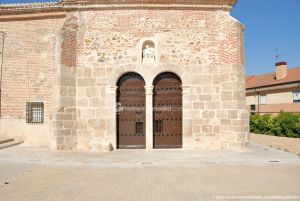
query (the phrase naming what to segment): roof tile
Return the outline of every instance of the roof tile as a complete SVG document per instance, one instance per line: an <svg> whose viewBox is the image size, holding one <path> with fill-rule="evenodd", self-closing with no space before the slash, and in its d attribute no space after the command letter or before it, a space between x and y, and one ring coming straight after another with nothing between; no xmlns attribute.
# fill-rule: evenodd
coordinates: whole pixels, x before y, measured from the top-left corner
<svg viewBox="0 0 300 201"><path fill-rule="evenodd" d="M280 80L276 80L275 77L276 77L276 73L275 72L267 74L256 76L255 75L247 76L246 81L246 87L247 89L259 87L268 86L272 85L283 84L298 81L300 81L300 67L296 67L298 68L293 68L288 70L286 78Z"/></svg>

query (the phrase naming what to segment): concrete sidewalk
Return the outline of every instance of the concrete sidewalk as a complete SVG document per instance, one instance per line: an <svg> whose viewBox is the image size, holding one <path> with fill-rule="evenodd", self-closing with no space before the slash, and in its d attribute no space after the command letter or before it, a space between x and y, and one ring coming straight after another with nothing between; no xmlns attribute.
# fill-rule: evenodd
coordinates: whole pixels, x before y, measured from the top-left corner
<svg viewBox="0 0 300 201"><path fill-rule="evenodd" d="M0 178L10 175L11 179L10 183L0 188L0 200L59 200L63 201L74 200L101 200L115 201L119 200L138 201L162 200L166 201L241 200L300 200L300 158L296 155L252 143L250 147L243 152L227 152L213 151L208 152L176 150L119 150L107 153L60 152L34 147L24 147L20 146L0 151Z"/></svg>
<svg viewBox="0 0 300 201"><path fill-rule="evenodd" d="M249 147L242 152L226 151L210 151L162 149L164 150L140 150L136 149L132 150L117 150L112 152L102 153L85 152L65 151L57 151L46 148L21 146L17 146L5 149L0 151L0 164L12 163L16 163L40 165L61 166L76 166L80 165L92 167L138 167L142 165L160 166L200 166L214 164L239 165L253 165L260 166L274 164L274 163L282 165L300 165L300 157L294 154L257 144L251 143Z"/></svg>

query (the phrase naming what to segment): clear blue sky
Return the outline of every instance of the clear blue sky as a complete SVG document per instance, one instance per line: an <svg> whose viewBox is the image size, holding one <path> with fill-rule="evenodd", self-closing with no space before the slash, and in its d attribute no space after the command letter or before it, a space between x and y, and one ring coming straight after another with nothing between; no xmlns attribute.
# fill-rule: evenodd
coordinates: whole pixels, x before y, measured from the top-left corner
<svg viewBox="0 0 300 201"><path fill-rule="evenodd" d="M278 52L282 55L279 60L283 60L288 62L288 68L296 67L300 67L300 0L239 0L232 12L231 15L238 19L239 21L245 25L245 45L246 67L246 72L248 75L253 74L261 74L274 71L274 63L276 62L275 55L275 48L279 48Z"/></svg>
<svg viewBox="0 0 300 201"><path fill-rule="evenodd" d="M232 16L236 18L245 25L245 45L246 71L247 75L254 74L261 74L274 71L274 63L276 62L275 55L275 48L278 48L278 54L282 55L279 60L288 61L288 68L296 67L300 67L300 0L239 0L232 12ZM41 2L48 0L0 0L1 3L11 3L34 2L36 1Z"/></svg>

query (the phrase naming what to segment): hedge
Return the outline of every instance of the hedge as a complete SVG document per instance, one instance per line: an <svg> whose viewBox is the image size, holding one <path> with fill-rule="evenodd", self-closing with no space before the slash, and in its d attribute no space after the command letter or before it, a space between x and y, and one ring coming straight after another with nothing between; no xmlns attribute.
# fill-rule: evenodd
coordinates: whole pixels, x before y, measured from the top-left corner
<svg viewBox="0 0 300 201"><path fill-rule="evenodd" d="M269 135L280 136L287 137L300 138L300 114L295 114L287 112L281 112L278 116L264 115L251 115L250 120L250 132Z"/></svg>

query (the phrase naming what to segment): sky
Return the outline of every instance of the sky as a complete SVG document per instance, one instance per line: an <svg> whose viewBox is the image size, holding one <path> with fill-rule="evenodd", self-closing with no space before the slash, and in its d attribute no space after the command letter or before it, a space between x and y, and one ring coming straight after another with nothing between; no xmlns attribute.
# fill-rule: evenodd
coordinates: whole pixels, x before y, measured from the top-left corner
<svg viewBox="0 0 300 201"><path fill-rule="evenodd" d="M240 21L245 27L245 58L246 74L248 75L269 73L275 71L275 61L286 61L288 64L288 68L300 67L300 0L238 0L237 4L232 11L231 15ZM50 0L0 0L0 3L12 3L37 2L52 1ZM280 55L279 59L276 60L276 55ZM278 49L277 53L274 49Z"/></svg>
<svg viewBox="0 0 300 201"><path fill-rule="evenodd" d="M262 74L275 71L275 67L274 65L276 61L285 61L287 62L289 68L300 67L300 0L239 0L237 5L234 8L231 15L240 21L245 27L245 51L246 73L247 75L258 74ZM278 55L282 55L276 60L276 47L278 50Z"/></svg>

